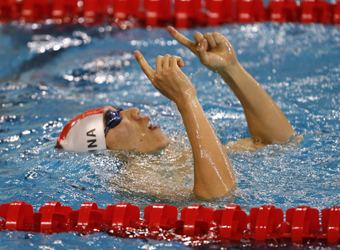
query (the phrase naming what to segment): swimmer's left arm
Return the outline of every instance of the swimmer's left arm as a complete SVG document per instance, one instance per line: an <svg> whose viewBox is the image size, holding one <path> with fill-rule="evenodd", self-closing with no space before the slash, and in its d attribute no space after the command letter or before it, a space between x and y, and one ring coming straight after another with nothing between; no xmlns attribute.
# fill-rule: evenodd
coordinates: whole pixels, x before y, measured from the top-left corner
<svg viewBox="0 0 340 250"><path fill-rule="evenodd" d="M198 198L209 199L221 197L230 193L236 187L236 182L233 170L230 162L227 156L224 152L223 148L206 116L196 96L196 91L189 78L179 68L185 65L180 58L167 55L163 57L159 56L156 61L156 70L152 69L140 52L136 52L135 56L142 69L155 87L166 97L175 102L181 114L192 148L194 159L194 193Z"/></svg>
<svg viewBox="0 0 340 250"><path fill-rule="evenodd" d="M248 73L238 60L234 48L227 38L221 34L217 32L202 34L196 31L194 42L171 26L168 28L169 33L180 43L192 51L200 60L205 66L221 75L221 76L235 94L243 107L248 125L249 131L252 136L253 142L258 145L262 145L276 143L286 143L295 133L287 118L276 103L260 84Z"/></svg>

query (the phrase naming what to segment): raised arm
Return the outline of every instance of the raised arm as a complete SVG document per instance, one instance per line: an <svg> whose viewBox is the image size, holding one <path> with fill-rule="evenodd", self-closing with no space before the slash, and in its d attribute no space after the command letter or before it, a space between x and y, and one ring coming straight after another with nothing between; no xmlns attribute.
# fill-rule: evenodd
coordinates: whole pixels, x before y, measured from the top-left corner
<svg viewBox="0 0 340 250"><path fill-rule="evenodd" d="M166 97L175 102L181 115L191 144L194 161L194 184L193 191L196 197L203 199L211 199L221 197L230 193L236 187L235 178L232 167L228 158L224 152L222 146L204 112L197 98L195 89L189 78L179 68L185 65L180 58L167 55L163 57L158 55L156 62L156 70L152 69L141 53L137 51L135 56L142 69L155 87Z"/></svg>
<svg viewBox="0 0 340 250"><path fill-rule="evenodd" d="M216 32L203 34L195 32L195 41L192 41L172 27L168 27L169 33L180 43L190 49L193 53L197 55L203 65L220 74L225 81L230 87L239 100L244 110L249 130L254 142L260 144L282 143L287 142L294 133L294 131L288 120L278 106L268 94L260 85L242 66L238 61L234 50L231 44L222 34Z"/></svg>

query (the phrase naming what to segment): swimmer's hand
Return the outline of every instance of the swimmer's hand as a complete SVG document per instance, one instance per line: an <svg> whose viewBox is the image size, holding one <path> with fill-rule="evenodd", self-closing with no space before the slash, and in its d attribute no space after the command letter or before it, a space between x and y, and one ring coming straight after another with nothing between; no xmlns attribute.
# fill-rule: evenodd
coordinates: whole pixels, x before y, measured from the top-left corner
<svg viewBox="0 0 340 250"><path fill-rule="evenodd" d="M221 73L226 71L233 66L238 64L236 54L230 42L221 34L217 32L203 34L197 31L194 36L195 41L191 40L171 26L168 26L168 30L171 35L180 43L188 48L196 55L197 55L201 62L203 64L210 69L217 72Z"/></svg>
<svg viewBox="0 0 340 250"><path fill-rule="evenodd" d="M137 61L145 74L149 79L156 89L166 97L175 102L177 106L181 106L184 101L194 98L196 96L196 92L195 88L188 77L184 74L180 68L184 66L184 62L180 57L168 55L162 56L158 56L156 59L156 69L153 69L148 63L140 51L135 51L134 55Z"/></svg>

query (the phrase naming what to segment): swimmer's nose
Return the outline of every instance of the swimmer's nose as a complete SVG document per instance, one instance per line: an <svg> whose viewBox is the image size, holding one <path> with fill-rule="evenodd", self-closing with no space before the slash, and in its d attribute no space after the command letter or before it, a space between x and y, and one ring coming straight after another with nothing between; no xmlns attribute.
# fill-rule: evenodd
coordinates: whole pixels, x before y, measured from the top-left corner
<svg viewBox="0 0 340 250"><path fill-rule="evenodd" d="M127 109L123 111L122 112L122 116L124 119L124 116L134 120L139 120L143 118L144 117L140 116L140 110L137 108L131 108Z"/></svg>

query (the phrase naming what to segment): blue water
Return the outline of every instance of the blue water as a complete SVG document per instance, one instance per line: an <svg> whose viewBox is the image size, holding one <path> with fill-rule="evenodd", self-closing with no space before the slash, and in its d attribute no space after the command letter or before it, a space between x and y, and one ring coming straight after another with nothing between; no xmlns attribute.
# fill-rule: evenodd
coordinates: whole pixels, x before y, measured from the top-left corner
<svg viewBox="0 0 340 250"><path fill-rule="evenodd" d="M201 66L196 58L187 50L180 46L162 29L138 29L123 31L110 27L97 27L93 28L40 26L27 27L14 25L2 25L0 32L0 203L16 200L23 200L32 204L36 210L48 200L58 200L77 209L83 201L95 201L101 206L121 201L129 201L143 208L147 204L165 201L156 197L140 194L134 190L122 191L111 184L110 179L119 172L123 165L119 157L109 152L103 152L80 154L65 152L54 149L56 139L64 124L71 118L86 109L110 104L125 107L136 107L160 124L163 130L171 135L179 133L182 138L186 137L179 115L174 106L157 92L142 73L130 53L136 49L141 50L153 65L156 55L170 53L182 56L186 64L184 71L191 77L197 88L199 98L218 135L224 143L249 136L242 108L233 94L218 76ZM256 152L229 153L238 178L238 188L233 199L245 209L265 204L274 204L284 209L300 205L309 205L320 209L340 204L339 124L340 114L340 28L335 26L254 24L250 25L233 25L210 29L200 28L201 32L214 30L222 33L230 39L236 50L240 61L273 97L291 122L297 133L303 135L304 139L299 145L291 144L284 146L272 145ZM185 248L182 244L175 242L161 242L149 240L130 240L117 238L101 233L83 236L72 234L41 235L18 232L0 232L1 248L80 249L115 248L144 249L166 248L171 249ZM171 203L180 207L199 201L188 198L178 201L172 199ZM218 201L203 204L213 207L221 207L229 201L223 199ZM194 30L188 30L186 34L192 37Z"/></svg>

